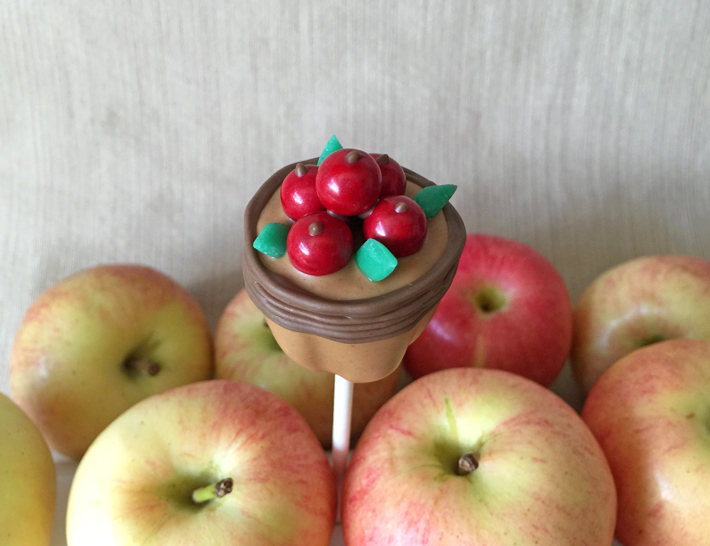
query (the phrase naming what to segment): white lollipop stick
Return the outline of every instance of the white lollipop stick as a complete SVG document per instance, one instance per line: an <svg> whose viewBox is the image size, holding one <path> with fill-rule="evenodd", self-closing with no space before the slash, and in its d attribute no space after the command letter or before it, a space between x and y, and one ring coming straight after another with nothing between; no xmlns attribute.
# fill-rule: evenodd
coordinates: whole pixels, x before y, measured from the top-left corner
<svg viewBox="0 0 710 546"><path fill-rule="evenodd" d="M333 424L332 435L332 462L337 489L337 521L340 521L341 504L343 483L348 460L351 428L353 388L352 382L336 374L334 386Z"/></svg>

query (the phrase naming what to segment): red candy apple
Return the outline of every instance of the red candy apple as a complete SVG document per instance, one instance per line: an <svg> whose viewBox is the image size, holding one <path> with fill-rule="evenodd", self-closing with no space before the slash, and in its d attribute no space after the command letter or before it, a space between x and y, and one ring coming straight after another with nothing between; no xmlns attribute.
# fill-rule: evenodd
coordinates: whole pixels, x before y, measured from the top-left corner
<svg viewBox="0 0 710 546"><path fill-rule="evenodd" d="M403 362L408 372L415 378L441 369L459 367L480 367L502 369L527 377L545 386L552 383L562 368L570 351L572 336L572 312L570 298L562 277L546 258L529 246L514 240L483 234L469 234L452 285L442 299L432 319L420 337L409 346Z"/></svg>
<svg viewBox="0 0 710 546"><path fill-rule="evenodd" d="M292 264L297 270L310 275L320 276L336 272L346 265L352 256L353 246L353 237L349 226L343 221L325 212L320 212L303 217L292 226L287 237L287 253Z"/></svg>
<svg viewBox="0 0 710 546"><path fill-rule="evenodd" d="M406 176L400 164L391 158L386 154L370 154L375 158L380 168L382 175L382 187L380 193L380 198L386 197L392 195L404 195L406 188Z"/></svg>
<svg viewBox="0 0 710 546"><path fill-rule="evenodd" d="M375 239L381 243L396 257L403 257L416 253L422 246L426 237L427 227L427 219L421 207L412 199L402 195L386 197L380 200L369 215L363 220L363 234L366 239Z"/></svg>
<svg viewBox="0 0 710 546"><path fill-rule="evenodd" d="M379 166L373 157L361 151L352 149L342 149L334 152L325 158L319 167L316 177L316 189L319 199L329 211L344 216L354 216L365 212L374 205L380 194L382 183L382 175Z"/></svg>
<svg viewBox="0 0 710 546"><path fill-rule="evenodd" d="M287 216L293 220L297 220L307 215L321 211L325 211L325 207L318 198L315 185L316 175L318 168L316 165L305 165L299 162L295 169L285 177L280 190L280 196L282 207Z"/></svg>

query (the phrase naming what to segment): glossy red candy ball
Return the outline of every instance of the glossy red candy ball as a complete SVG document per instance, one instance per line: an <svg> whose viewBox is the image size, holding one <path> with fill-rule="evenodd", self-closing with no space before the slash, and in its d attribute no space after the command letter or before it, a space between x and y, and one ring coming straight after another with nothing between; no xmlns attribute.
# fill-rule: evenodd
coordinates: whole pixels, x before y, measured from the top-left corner
<svg viewBox="0 0 710 546"><path fill-rule="evenodd" d="M427 219L421 207L414 201L408 197L402 195L386 197L380 200L370 215L363 220L363 233L365 237L375 239L381 243L396 257L404 257L415 253L420 250L426 237L427 227Z"/></svg>
<svg viewBox="0 0 710 546"><path fill-rule="evenodd" d="M370 154L375 158L380 168L382 175L382 185L380 194L380 198L386 197L392 195L404 195L407 183L404 171L400 164L386 154Z"/></svg>
<svg viewBox="0 0 710 546"><path fill-rule="evenodd" d="M347 223L325 212L320 212L303 217L296 222L289 231L287 238L287 253L292 265L298 270L309 275L320 276L336 272L344 267L351 258L353 250L353 235Z"/></svg>
<svg viewBox="0 0 710 546"><path fill-rule="evenodd" d="M280 192L280 196L282 207L287 216L293 220L297 220L307 215L321 211L325 211L325 207L318 198L315 185L316 175L319 168L315 165L306 165L299 163L294 170L289 173L285 178L281 186Z"/></svg>
<svg viewBox="0 0 710 546"><path fill-rule="evenodd" d="M353 216L363 213L372 207L380 196L382 181L382 175L378 164L372 156L358 150L350 149L341 149L332 153L324 159L319 167L316 177L316 189L319 199L325 206L327 210L343 216Z"/></svg>

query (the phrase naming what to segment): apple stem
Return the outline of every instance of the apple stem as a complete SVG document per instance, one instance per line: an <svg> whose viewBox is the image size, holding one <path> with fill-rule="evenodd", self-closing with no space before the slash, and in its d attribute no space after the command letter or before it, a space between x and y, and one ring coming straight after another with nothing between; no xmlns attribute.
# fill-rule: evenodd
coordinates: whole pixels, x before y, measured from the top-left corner
<svg viewBox="0 0 710 546"><path fill-rule="evenodd" d="M308 171L307 167L304 164L299 162L296 166L295 171L296 175L300 178L306 175Z"/></svg>
<svg viewBox="0 0 710 546"><path fill-rule="evenodd" d="M148 358L131 356L126 359L124 366L129 373L138 374L145 374L151 376L155 376L161 371L161 365Z"/></svg>
<svg viewBox="0 0 710 546"><path fill-rule="evenodd" d="M471 453L467 453L460 458L458 462L458 474L463 476L469 474L478 468L479 463L475 456Z"/></svg>
<svg viewBox="0 0 710 546"><path fill-rule="evenodd" d="M193 502L200 504L216 498L221 498L232 492L233 484L233 478L226 478L215 483L198 489L192 492L192 498Z"/></svg>
<svg viewBox="0 0 710 546"><path fill-rule="evenodd" d="M351 164L357 163L361 158L362 156L359 151L355 150L351 150L344 158L346 163Z"/></svg>

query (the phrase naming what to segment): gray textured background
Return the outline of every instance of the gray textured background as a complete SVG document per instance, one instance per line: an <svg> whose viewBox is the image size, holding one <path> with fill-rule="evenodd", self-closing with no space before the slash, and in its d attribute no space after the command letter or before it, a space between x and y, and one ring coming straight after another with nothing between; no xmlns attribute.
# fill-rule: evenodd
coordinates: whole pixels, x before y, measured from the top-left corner
<svg viewBox="0 0 710 546"><path fill-rule="evenodd" d="M645 253L691 253L710 259L710 3L686 0L626 1L366 1L210 1L4 0L0 5L0 386L7 392L9 348L24 311L43 290L77 269L104 262L141 262L168 273L194 292L213 324L241 284L242 215L246 200L266 177L285 163L316 155L332 132L346 145L387 152L403 164L437 181L460 185L454 201L469 229L520 239L538 248L559 268L575 300L589 281L609 265ZM563 379L556 389L573 401L570 383Z"/></svg>

